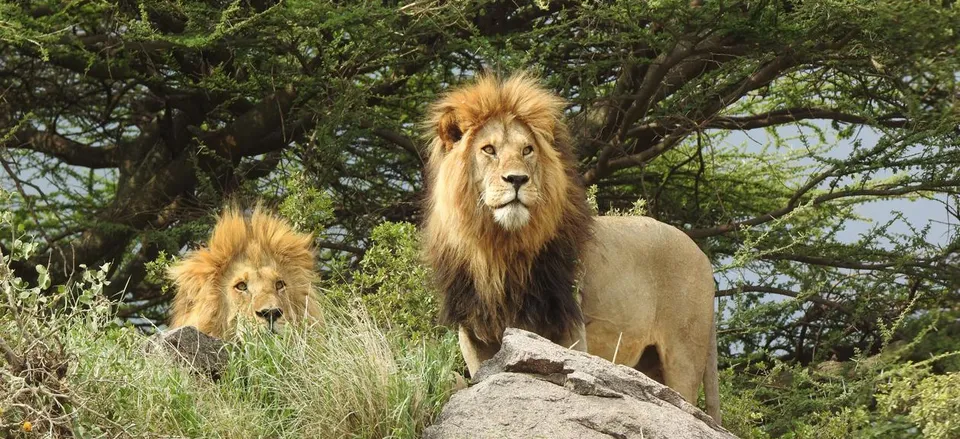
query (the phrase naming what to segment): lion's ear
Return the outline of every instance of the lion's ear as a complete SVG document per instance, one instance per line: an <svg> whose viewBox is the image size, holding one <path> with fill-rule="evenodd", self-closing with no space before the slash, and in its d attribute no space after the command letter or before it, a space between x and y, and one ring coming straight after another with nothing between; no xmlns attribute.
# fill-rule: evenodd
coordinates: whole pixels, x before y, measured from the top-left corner
<svg viewBox="0 0 960 439"><path fill-rule="evenodd" d="M452 110L446 112L441 116L437 125L438 135L442 142L446 151L450 151L453 147L454 144L461 140L463 133L458 119Z"/></svg>

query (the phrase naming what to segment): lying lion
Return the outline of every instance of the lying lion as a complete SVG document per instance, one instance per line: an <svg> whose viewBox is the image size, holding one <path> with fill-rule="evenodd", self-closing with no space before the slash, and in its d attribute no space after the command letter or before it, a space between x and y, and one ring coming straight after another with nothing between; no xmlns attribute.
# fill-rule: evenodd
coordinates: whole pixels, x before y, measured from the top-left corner
<svg viewBox="0 0 960 439"><path fill-rule="evenodd" d="M720 422L714 312L714 283L711 263L692 240L676 228L646 217L592 217L578 173L568 131L561 119L564 101L521 73L504 81L485 75L470 85L451 91L432 106L429 122L428 192L424 227L425 253L443 295L442 319L459 327L460 348L471 374L475 374L481 362L498 351L504 329L509 326L533 331L558 343L636 368L679 392L688 401L695 404L700 384L704 384L708 414ZM580 298L573 292L580 276Z"/></svg>
<svg viewBox="0 0 960 439"><path fill-rule="evenodd" d="M233 337L238 318L245 317L275 331L279 330L289 321L304 319L319 320L322 314L313 294L317 276L314 270L314 254L311 236L295 232L287 222L270 214L258 205L248 218L236 206L225 209L215 226L207 246L189 253L178 263L169 269L168 274L177 287L170 327L192 326L211 336L227 339Z"/></svg>

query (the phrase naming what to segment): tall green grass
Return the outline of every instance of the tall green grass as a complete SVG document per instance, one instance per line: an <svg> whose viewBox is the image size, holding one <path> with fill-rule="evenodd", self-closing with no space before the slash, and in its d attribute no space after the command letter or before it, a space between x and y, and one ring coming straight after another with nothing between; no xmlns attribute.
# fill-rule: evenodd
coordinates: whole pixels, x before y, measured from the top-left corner
<svg viewBox="0 0 960 439"><path fill-rule="evenodd" d="M120 325L111 318L109 305L97 293L103 280L94 272L72 289L61 289L61 298L80 297L65 308L60 300L46 299L4 270L0 274L3 303L0 307L0 336L11 356L0 366L0 436L22 437L63 436L95 437L288 438L415 438L439 411L451 391L458 353L453 335L411 342L408 337L379 329L361 307L353 309L325 304L327 319L323 326L291 326L281 334L246 331L242 341L230 345L231 359L225 373L216 383L187 369L166 356L143 353L149 338L131 326ZM46 370L57 364L67 365L61 377L56 370Z"/></svg>

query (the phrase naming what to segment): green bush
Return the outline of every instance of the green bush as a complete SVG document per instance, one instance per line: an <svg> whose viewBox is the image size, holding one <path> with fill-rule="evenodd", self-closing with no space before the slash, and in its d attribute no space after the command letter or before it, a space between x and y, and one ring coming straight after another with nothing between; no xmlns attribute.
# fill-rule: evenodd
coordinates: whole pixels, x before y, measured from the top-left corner
<svg viewBox="0 0 960 439"><path fill-rule="evenodd" d="M377 324L386 329L399 331L414 340L425 338L436 338L447 332L446 328L438 325L439 297L431 285L428 270L420 258L418 233L414 225L407 223L387 223L376 226L371 236L373 244L366 252L360 264L360 268L349 285L342 286L333 294L358 300L369 312Z"/></svg>
<svg viewBox="0 0 960 439"><path fill-rule="evenodd" d="M232 357L226 371L217 383L197 375L162 356L143 354L148 338L132 326L114 320L102 293L108 267L85 271L81 280L68 287L56 288L56 296L43 296L40 289L14 277L8 267L11 257L22 259L30 250L29 240L21 240L15 255L0 255L0 386L0 437L95 437L298 438L302 437L359 438L415 438L434 417L450 394L459 355L453 333L412 341L401 332L385 331L375 325L363 307L347 308L324 303L326 321L322 327L296 327L277 335L245 330L243 341L231 345ZM409 271L382 274L393 279L409 275Z"/></svg>
<svg viewBox="0 0 960 439"><path fill-rule="evenodd" d="M861 355L847 362L825 361L808 367L782 362L766 363L762 361L744 362L721 372L721 402L725 427L742 438L766 438L771 437L794 438L931 438L942 439L960 437L960 373L935 374L931 365L942 363L960 354L956 351L940 354L919 363L903 361L903 357L910 354L914 346L923 345L927 332L921 332L912 343L891 343L879 354L868 357Z"/></svg>
<svg viewBox="0 0 960 439"><path fill-rule="evenodd" d="M733 369L720 370L720 395L723 426L743 439L766 439L771 436L763 430L762 426L768 413L767 409L757 398L757 389L739 388L734 386L735 380ZM699 406L703 407L703 400Z"/></svg>
<svg viewBox="0 0 960 439"><path fill-rule="evenodd" d="M359 268L346 283L328 280L323 304L327 323L268 336L256 330L242 331L243 341L230 345L233 355L226 371L217 383L201 377L163 357L142 354L148 338L129 324L115 319L103 293L109 267L81 268L81 277L71 285L52 288L44 266L37 266L38 280L34 286L12 275L10 261L24 261L38 247L13 224L13 215L0 211L0 232L13 235L9 254L0 254L0 417L0 437L74 436L79 437L146 437L169 436L233 438L278 437L417 438L449 396L456 371L463 368L454 333L436 324L438 298L429 285L429 272L419 259L417 230L409 223L385 223L376 228ZM878 356L859 355L846 362L827 361L805 365L777 360L767 352L753 352L726 359L730 364L721 372L721 403L726 427L742 438L960 438L960 373L955 369L960 353L953 344L933 344L931 333L955 329L956 311L946 310L941 313L904 317L888 327L888 333L910 341L888 343ZM157 273L170 259L162 256L155 265ZM925 351L928 355L921 361L912 360Z"/></svg>
<svg viewBox="0 0 960 439"><path fill-rule="evenodd" d="M932 375L928 367L905 367L896 371L895 376L882 386L877 398L879 409L884 416L902 418L919 428L925 438L934 439L946 439L960 437L960 373L955 372L942 375Z"/></svg>

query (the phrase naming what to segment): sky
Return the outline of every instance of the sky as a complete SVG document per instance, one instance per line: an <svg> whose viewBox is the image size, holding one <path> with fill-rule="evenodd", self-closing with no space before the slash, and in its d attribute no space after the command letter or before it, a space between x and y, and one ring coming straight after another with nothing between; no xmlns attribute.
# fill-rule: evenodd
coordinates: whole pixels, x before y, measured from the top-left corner
<svg viewBox="0 0 960 439"><path fill-rule="evenodd" d="M929 225L928 241L941 247L946 245L960 233L960 227L944 206L947 197L941 196L940 201L920 198L915 200L899 199L884 199L858 205L856 211L867 220L859 222L849 222L844 230L839 233L837 237L844 242L858 241L876 225L881 224L896 218L898 212L903 216L888 229L892 233L911 235L914 229L920 229ZM719 147L745 145L748 151L757 153L761 152L766 144L775 142L773 137L763 129L756 129L743 132L735 132L723 139ZM826 154L833 158L847 158L854 149L853 142L857 137L865 147L875 145L881 135L872 129L864 128L852 139L827 139L835 143ZM718 290L736 287L739 282L750 284L759 278L747 270L735 270L724 274L720 273L715 277L718 282ZM784 126L777 130L781 138L792 138L800 133L795 126ZM805 146L799 140L789 140L780 148L804 150ZM764 302L780 302L794 299L788 297L768 294L760 300ZM816 122L828 135L832 132L827 122ZM953 209L957 209L958 200L955 198L950 202ZM724 317L729 317L731 309L727 307ZM876 176L882 178L890 176L889 174Z"/></svg>
<svg viewBox="0 0 960 439"><path fill-rule="evenodd" d="M869 231L872 223L883 223L895 217L894 210L902 213L906 222L898 221L891 228L895 233L911 234L911 226L919 228L930 223L931 229L929 237L931 242L944 245L959 232L955 219L951 223L951 218L943 203L946 197L941 197L941 201L918 199L914 201L903 199L879 200L857 206L857 212L863 216L870 219L871 223L852 223L839 237L852 241L859 239L860 235ZM755 129L742 132L734 132L722 141L728 145L745 144L750 152L760 152L766 144L775 142L764 129ZM863 145L870 146L876 144L880 137L879 133L869 128L861 129L857 137L850 139L833 139L834 145L827 154L833 158L847 158L853 150L853 141L858 138ZM798 134L798 129L793 126L784 126L777 130L783 138L790 138ZM788 141L784 148L805 149L804 145L798 141ZM816 124L831 133L828 123L821 122ZM878 174L878 178L890 176L889 174Z"/></svg>

